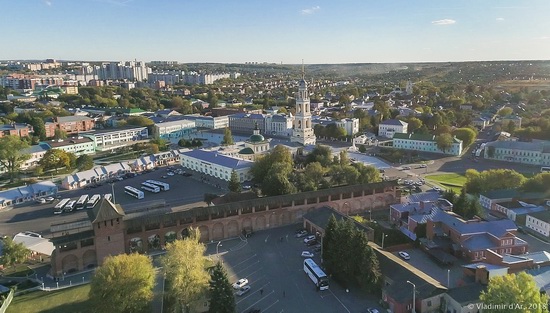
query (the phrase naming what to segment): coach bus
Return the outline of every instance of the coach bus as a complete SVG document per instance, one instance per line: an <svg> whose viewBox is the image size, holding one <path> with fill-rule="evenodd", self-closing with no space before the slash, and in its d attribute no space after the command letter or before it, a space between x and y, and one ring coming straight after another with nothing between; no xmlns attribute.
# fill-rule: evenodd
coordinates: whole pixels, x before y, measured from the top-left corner
<svg viewBox="0 0 550 313"><path fill-rule="evenodd" d="M167 183L154 180L146 180L145 183L151 184L157 186L163 191L168 191L170 188L169 184Z"/></svg>
<svg viewBox="0 0 550 313"><path fill-rule="evenodd" d="M77 201L75 207L75 209L80 210L80 209L84 209L87 204L89 196L87 195L82 195Z"/></svg>
<svg viewBox="0 0 550 313"><path fill-rule="evenodd" d="M312 280L319 290L325 290L329 289L328 278L326 274L323 271L313 260L308 258L304 260L304 271L308 276Z"/></svg>
<svg viewBox="0 0 550 313"><path fill-rule="evenodd" d="M88 201L86 205L87 210L88 209L91 209L95 207L101 198L101 195L97 194L94 194Z"/></svg>
<svg viewBox="0 0 550 313"><path fill-rule="evenodd" d="M545 166L541 167L541 173L550 173L550 167L548 166Z"/></svg>
<svg viewBox="0 0 550 313"><path fill-rule="evenodd" d="M68 202L64 208L63 211L68 212L70 212L74 210L77 202L76 200L72 200Z"/></svg>
<svg viewBox="0 0 550 313"><path fill-rule="evenodd" d="M144 198L144 194L143 191L140 190L130 186L126 186L125 185L124 190L125 193L138 199L142 199Z"/></svg>
<svg viewBox="0 0 550 313"><path fill-rule="evenodd" d="M58 202L54 208L54 214L61 214L63 211L63 209L68 202L72 200L69 198L64 198L66 199L62 199L59 203Z"/></svg>
<svg viewBox="0 0 550 313"><path fill-rule="evenodd" d="M156 193L158 193L162 190L157 186L152 184L146 183L148 182L143 182L141 188L142 189L151 192Z"/></svg>

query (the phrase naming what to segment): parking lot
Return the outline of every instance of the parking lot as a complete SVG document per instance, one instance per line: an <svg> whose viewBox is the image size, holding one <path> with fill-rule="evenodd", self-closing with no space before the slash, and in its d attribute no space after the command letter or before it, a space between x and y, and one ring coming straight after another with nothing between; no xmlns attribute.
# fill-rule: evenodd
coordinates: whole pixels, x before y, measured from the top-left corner
<svg viewBox="0 0 550 313"><path fill-rule="evenodd" d="M320 253L314 252L313 247L307 247L303 242L303 238L295 238L295 231L300 225L292 225L254 233L247 241L236 239L221 243L218 249L220 258L228 270L229 279L232 284L242 277L248 279L251 290L243 296L236 296L237 312L245 312L252 308L261 309L261 312L286 312L337 313L364 312L367 307L378 307L376 299L357 290L352 290L348 292L332 281L329 282L329 290L319 291L303 270L303 259L301 255L302 251L310 251L315 254L313 258L320 265ZM212 253L215 260L217 242L208 245L207 253Z"/></svg>

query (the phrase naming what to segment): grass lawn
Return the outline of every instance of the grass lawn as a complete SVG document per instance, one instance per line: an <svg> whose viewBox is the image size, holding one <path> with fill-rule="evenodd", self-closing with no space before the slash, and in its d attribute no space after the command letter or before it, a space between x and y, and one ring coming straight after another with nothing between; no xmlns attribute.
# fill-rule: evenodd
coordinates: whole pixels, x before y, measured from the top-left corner
<svg viewBox="0 0 550 313"><path fill-rule="evenodd" d="M15 297L9 307L6 313L16 313L21 312L32 313L36 312L49 313L69 312L80 313L91 313L92 309L88 301L88 293L90 288L89 284L80 286L51 292L41 291L36 291L20 296Z"/></svg>
<svg viewBox="0 0 550 313"><path fill-rule="evenodd" d="M448 173L450 174L428 175L424 178L431 182L441 186L445 189L451 189L458 193L460 193L462 186L466 183L466 178L464 175L455 173Z"/></svg>
<svg viewBox="0 0 550 313"><path fill-rule="evenodd" d="M4 276L19 277L25 277L34 273L34 271L30 269L27 265L20 264L18 265L7 268L3 271Z"/></svg>

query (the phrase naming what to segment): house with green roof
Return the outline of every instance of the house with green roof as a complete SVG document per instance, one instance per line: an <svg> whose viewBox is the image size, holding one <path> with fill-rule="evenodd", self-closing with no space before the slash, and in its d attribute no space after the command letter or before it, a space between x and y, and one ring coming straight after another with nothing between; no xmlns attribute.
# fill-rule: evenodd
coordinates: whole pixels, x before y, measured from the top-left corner
<svg viewBox="0 0 550 313"><path fill-rule="evenodd" d="M434 135L415 134L399 133L395 133L393 137L393 147L401 149L435 153L445 154L458 156L462 154L462 141L454 137L450 148L446 150L441 150L437 145L436 136Z"/></svg>

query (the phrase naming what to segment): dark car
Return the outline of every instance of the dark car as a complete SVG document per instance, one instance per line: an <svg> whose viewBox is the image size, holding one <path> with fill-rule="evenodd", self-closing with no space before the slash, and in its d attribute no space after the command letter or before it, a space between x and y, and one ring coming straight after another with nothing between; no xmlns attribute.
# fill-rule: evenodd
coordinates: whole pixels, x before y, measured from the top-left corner
<svg viewBox="0 0 550 313"><path fill-rule="evenodd" d="M252 308L244 312L247 313L260 313L261 311L260 309Z"/></svg>
<svg viewBox="0 0 550 313"><path fill-rule="evenodd" d="M309 241L305 244L308 246L312 246L318 244L317 240L312 240L310 241Z"/></svg>

